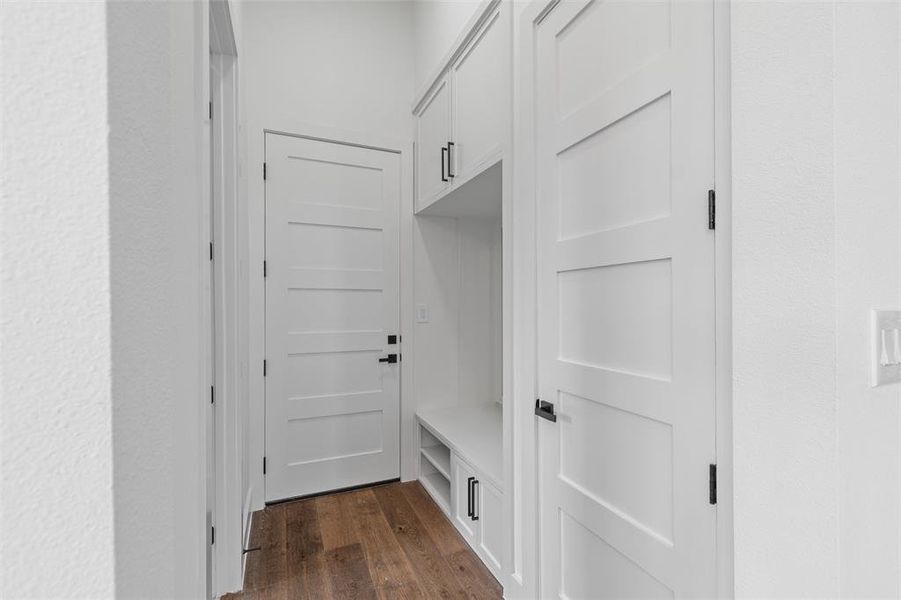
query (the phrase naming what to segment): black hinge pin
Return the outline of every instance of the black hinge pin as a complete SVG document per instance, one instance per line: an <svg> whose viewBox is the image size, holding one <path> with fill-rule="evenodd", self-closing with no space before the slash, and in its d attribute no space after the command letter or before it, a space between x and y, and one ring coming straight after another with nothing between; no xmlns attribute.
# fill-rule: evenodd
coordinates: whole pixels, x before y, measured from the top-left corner
<svg viewBox="0 0 901 600"><path fill-rule="evenodd" d="M713 505L717 504L717 464L709 464L709 503Z"/></svg>
<svg viewBox="0 0 901 600"><path fill-rule="evenodd" d="M213 114L213 104L211 100L209 103L209 119L212 120Z"/></svg>
<svg viewBox="0 0 901 600"><path fill-rule="evenodd" d="M264 278L267 277L268 273L267 268L267 262L265 259L263 262L263 274Z"/></svg>
<svg viewBox="0 0 901 600"><path fill-rule="evenodd" d="M714 230L716 225L716 199L715 190L708 190L708 230Z"/></svg>
<svg viewBox="0 0 901 600"><path fill-rule="evenodd" d="M209 242L209 260L212 261L213 259L213 243L211 242Z"/></svg>
<svg viewBox="0 0 901 600"><path fill-rule="evenodd" d="M263 179L266 180L267 178L267 165L264 161L263 166Z"/></svg>
<svg viewBox="0 0 901 600"><path fill-rule="evenodd" d="M215 400L214 386L211 386L211 393L210 400L211 404L214 404Z"/></svg>
<svg viewBox="0 0 901 600"><path fill-rule="evenodd" d="M265 455L263 458L263 474L265 475L267 472L267 458Z"/></svg>
<svg viewBox="0 0 901 600"><path fill-rule="evenodd" d="M215 527L211 525L210 540L210 544L213 545L215 544Z"/></svg>
<svg viewBox="0 0 901 600"><path fill-rule="evenodd" d="M268 360L264 359L263 364L263 375L266 376L267 374L267 361Z"/></svg>

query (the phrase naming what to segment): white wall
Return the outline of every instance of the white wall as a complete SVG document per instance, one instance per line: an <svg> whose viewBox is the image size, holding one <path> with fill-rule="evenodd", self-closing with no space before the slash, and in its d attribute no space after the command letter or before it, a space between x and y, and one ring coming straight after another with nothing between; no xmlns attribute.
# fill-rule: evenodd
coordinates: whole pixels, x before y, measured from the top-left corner
<svg viewBox="0 0 901 600"><path fill-rule="evenodd" d="M733 291L735 518L735 588L739 597L896 597L899 593L899 413L900 387L868 388L868 323L870 308L901 306L899 241L901 206L899 202L899 4L866 2L738 3L732 5Z"/></svg>
<svg viewBox="0 0 901 600"><path fill-rule="evenodd" d="M57 4L52 12L39 4L4 2L0 8L2 150L0 156L0 375L0 596L7 598L42 597L112 597L115 588L113 522L112 417L110 317L109 178L107 159L107 89L106 6L102 3Z"/></svg>
<svg viewBox="0 0 901 600"><path fill-rule="evenodd" d="M413 370L414 393L410 396L418 407L501 401L502 354L500 289L501 229L498 218L463 218L426 216L413 218L414 305L427 305L430 319L425 323L414 323L411 358L407 363Z"/></svg>
<svg viewBox="0 0 901 600"><path fill-rule="evenodd" d="M411 105L413 93L412 8L409 2L376 1L358 2L286 2L262 0L239 2L235 10L241 74L240 81L245 146L241 152L248 188L251 291L250 397L252 412L249 455L253 509L263 506L262 458L264 450L263 398L264 386L261 367L264 356L262 263L264 255L263 182L261 168L264 161L263 129L302 134L309 126L407 142L412 139Z"/></svg>
<svg viewBox="0 0 901 600"><path fill-rule="evenodd" d="M425 92L423 88L431 83L430 79L434 77L454 44L463 33L465 27L474 16L482 2L478 0L413 0L415 73L415 93Z"/></svg>
<svg viewBox="0 0 901 600"><path fill-rule="evenodd" d="M196 84L202 82L204 6L199 3L79 3L3 3L2 20L3 189L0 276L2 280L2 462L0 595L4 597L126 597L195 598L203 595L205 533L203 513L200 418L207 397L200 380L200 267L205 248L200 230L201 123L204 106Z"/></svg>

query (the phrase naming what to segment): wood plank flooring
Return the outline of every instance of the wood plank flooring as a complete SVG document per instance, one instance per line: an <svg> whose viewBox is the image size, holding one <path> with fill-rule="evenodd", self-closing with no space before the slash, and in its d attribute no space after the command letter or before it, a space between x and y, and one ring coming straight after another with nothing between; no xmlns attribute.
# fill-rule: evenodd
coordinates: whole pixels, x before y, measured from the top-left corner
<svg viewBox="0 0 901 600"><path fill-rule="evenodd" d="M248 553L244 591L223 597L229 600L350 600L354 599L407 600L441 598L502 599L502 589L418 482L395 483L272 506L255 513L249 548L261 548Z"/></svg>

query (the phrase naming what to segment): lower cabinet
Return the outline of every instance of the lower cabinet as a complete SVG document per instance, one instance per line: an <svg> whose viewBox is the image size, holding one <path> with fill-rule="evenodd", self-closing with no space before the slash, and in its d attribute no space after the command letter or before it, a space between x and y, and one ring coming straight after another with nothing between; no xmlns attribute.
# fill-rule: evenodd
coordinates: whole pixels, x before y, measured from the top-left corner
<svg viewBox="0 0 901 600"><path fill-rule="evenodd" d="M488 482L479 482L476 487L476 498L479 529L477 552L498 580L501 572L501 558L503 539L503 519L502 515L503 499L501 492Z"/></svg>
<svg viewBox="0 0 901 600"><path fill-rule="evenodd" d="M501 565L500 561L503 539L502 494L494 485L482 479L478 471L454 453L452 457L452 520L457 529L498 580L501 576Z"/></svg>
<svg viewBox="0 0 901 600"><path fill-rule="evenodd" d="M452 489L453 501L452 512L454 525L470 545L475 548L477 544L478 522L474 516L472 491L473 483L476 479L475 470L454 453L452 457Z"/></svg>

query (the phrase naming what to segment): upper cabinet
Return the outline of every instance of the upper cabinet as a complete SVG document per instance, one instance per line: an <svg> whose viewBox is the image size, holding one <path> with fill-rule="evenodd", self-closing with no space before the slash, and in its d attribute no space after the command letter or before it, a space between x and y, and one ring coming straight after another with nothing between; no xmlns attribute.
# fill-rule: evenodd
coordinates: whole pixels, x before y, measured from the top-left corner
<svg viewBox="0 0 901 600"><path fill-rule="evenodd" d="M416 188L417 206L425 206L435 201L449 188L451 180L449 172L449 154L453 148L449 144L451 133L451 101L450 78L445 75L422 106L417 116L416 160Z"/></svg>
<svg viewBox="0 0 901 600"><path fill-rule="evenodd" d="M510 96L510 54L509 11L505 2L492 5L457 52L453 53L447 68L418 105L415 114L417 124L416 173L416 208L421 211L452 190L468 181L502 159L511 123Z"/></svg>
<svg viewBox="0 0 901 600"><path fill-rule="evenodd" d="M508 37L506 29L501 21L499 12L494 12L478 36L452 67L452 71L455 117L452 122L454 143L452 155L455 177L463 181L495 162L500 156L510 114L508 92Z"/></svg>

